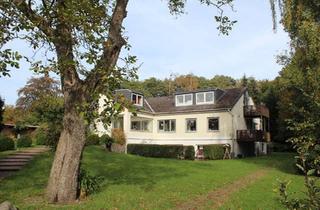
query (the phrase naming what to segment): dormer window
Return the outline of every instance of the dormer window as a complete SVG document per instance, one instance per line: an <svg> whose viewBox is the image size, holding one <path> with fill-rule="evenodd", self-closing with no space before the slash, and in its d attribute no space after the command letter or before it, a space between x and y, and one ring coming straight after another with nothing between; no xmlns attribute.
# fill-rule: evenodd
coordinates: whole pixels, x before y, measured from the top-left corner
<svg viewBox="0 0 320 210"><path fill-rule="evenodd" d="M196 93L196 104L213 104L214 102L214 92L212 91L210 92L204 92Z"/></svg>
<svg viewBox="0 0 320 210"><path fill-rule="evenodd" d="M175 102L176 100L176 106L185 106L192 105L193 103L193 95L191 94L185 94L181 95L176 95Z"/></svg>
<svg viewBox="0 0 320 210"><path fill-rule="evenodd" d="M134 105L143 106L143 96L135 93L132 93L131 100Z"/></svg>

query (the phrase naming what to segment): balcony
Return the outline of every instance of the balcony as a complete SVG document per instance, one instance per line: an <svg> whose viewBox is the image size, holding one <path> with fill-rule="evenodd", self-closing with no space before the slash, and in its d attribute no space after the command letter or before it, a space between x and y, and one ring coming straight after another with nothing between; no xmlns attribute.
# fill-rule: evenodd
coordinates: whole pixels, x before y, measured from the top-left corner
<svg viewBox="0 0 320 210"><path fill-rule="evenodd" d="M237 141L246 142L270 142L270 133L265 131L259 130L237 130Z"/></svg>
<svg viewBox="0 0 320 210"><path fill-rule="evenodd" d="M269 118L269 109L264 105L246 105L248 106L244 106L244 116L247 117L263 117L261 116Z"/></svg>

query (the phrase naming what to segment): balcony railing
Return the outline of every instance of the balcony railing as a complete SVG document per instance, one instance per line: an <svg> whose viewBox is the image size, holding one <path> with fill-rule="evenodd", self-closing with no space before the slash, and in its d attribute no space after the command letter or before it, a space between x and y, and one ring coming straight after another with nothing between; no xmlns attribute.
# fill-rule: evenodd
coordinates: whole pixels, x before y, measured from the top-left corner
<svg viewBox="0 0 320 210"><path fill-rule="evenodd" d="M237 130L237 141L250 142L256 142L254 141L263 142L269 142L270 140L270 133L265 131L259 130Z"/></svg>
<svg viewBox="0 0 320 210"><path fill-rule="evenodd" d="M248 106L244 106L244 113L245 117L259 117L263 116L269 118L269 109L264 105L246 105Z"/></svg>

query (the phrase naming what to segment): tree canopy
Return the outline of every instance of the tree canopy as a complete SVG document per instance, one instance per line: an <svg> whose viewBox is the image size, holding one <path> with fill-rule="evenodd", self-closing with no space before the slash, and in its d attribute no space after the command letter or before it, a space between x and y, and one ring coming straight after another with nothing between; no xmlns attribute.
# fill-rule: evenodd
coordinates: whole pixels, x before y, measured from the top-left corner
<svg viewBox="0 0 320 210"><path fill-rule="evenodd" d="M18 95L19 97L16 103L17 106L21 108L26 109L31 108L34 102L42 100L47 97L61 97L62 95L59 81L53 79L47 75L46 76L40 77L33 77L27 81L27 84L23 87L18 90Z"/></svg>
<svg viewBox="0 0 320 210"><path fill-rule="evenodd" d="M74 201L78 195L78 174L81 156L85 141L85 131L91 121L98 119L106 123L110 122L111 117L121 111L122 106L110 100L106 100L105 112L97 113L98 100L101 93L110 99L114 89L120 86L121 81L125 78L134 77L137 69L131 65L136 62L136 57L129 55L121 60L123 65L117 65L121 49L124 47L129 49L128 38L123 35L123 22L127 15L128 0L46 0L40 1L12 0L3 0L0 4L0 50L0 73L4 76L9 74L9 66L19 68L19 61L23 58L32 63L32 70L45 73L51 71L55 72L60 75L64 105L64 111L63 128L57 149L50 176L47 193L49 202L67 202ZM41 60L33 62L29 57L24 57L6 46L14 39L20 39L29 43L34 50L43 49L51 52L46 59L45 63ZM223 6L232 6L232 0L198 0L202 4L215 7L219 13L214 17L218 24L218 28L222 34L227 34L235 22L223 14ZM168 0L167 2L170 12L175 15L183 14L186 0Z"/></svg>
<svg viewBox="0 0 320 210"><path fill-rule="evenodd" d="M278 2L281 16L281 22L288 33L290 37L291 52L287 55L281 57L280 61L283 61L284 67L277 79L281 88L279 91L281 95L279 102L279 116L283 119L283 123L290 130L290 135L288 140L292 143L298 154L297 159L297 167L305 176L305 185L307 189L307 199L301 199L289 198L286 191L287 183L282 183L280 187L280 192L282 196L282 201L288 209L320 209L319 184L316 182L320 180L316 178L310 178L311 175L320 175L320 133L318 129L320 125L320 63L320 40L319 36L320 28L320 2L317 0L304 1L300 0L290 1L292 0L273 0L273 6ZM273 7L274 17L276 9Z"/></svg>
<svg viewBox="0 0 320 210"><path fill-rule="evenodd" d="M3 119L4 107L4 101L0 96L0 132L2 128Z"/></svg>

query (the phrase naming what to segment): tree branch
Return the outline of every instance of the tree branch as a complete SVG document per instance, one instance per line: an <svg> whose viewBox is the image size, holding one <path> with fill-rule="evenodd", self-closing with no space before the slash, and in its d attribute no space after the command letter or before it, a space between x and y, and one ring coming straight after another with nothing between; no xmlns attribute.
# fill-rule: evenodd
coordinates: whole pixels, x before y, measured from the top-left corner
<svg viewBox="0 0 320 210"><path fill-rule="evenodd" d="M65 10L66 6L64 0L57 0L57 26L54 32L54 43L56 50L58 62L58 66L61 76L61 81L63 90L67 90L67 93L71 89L76 90L78 89L81 81L77 72L73 52L74 40L72 34L72 27L68 21L68 20L64 15Z"/></svg>
<svg viewBox="0 0 320 210"><path fill-rule="evenodd" d="M53 30L50 26L49 22L46 21L45 18L44 18L37 14L32 10L30 2L29 3L25 3L27 2L23 0L12 0L13 3L19 11L25 15L28 19L42 31L48 38L49 40L53 35Z"/></svg>
<svg viewBox="0 0 320 210"><path fill-rule="evenodd" d="M95 91L99 86L101 82L101 78L109 75L114 68L117 62L121 49L126 43L125 39L123 38L121 33L123 20L124 20L127 14L126 8L129 0L117 0L117 2L111 19L109 31L108 35L108 39L104 42L103 53L100 60L97 63L94 69L90 72L85 81L87 85L87 90L90 92Z"/></svg>

